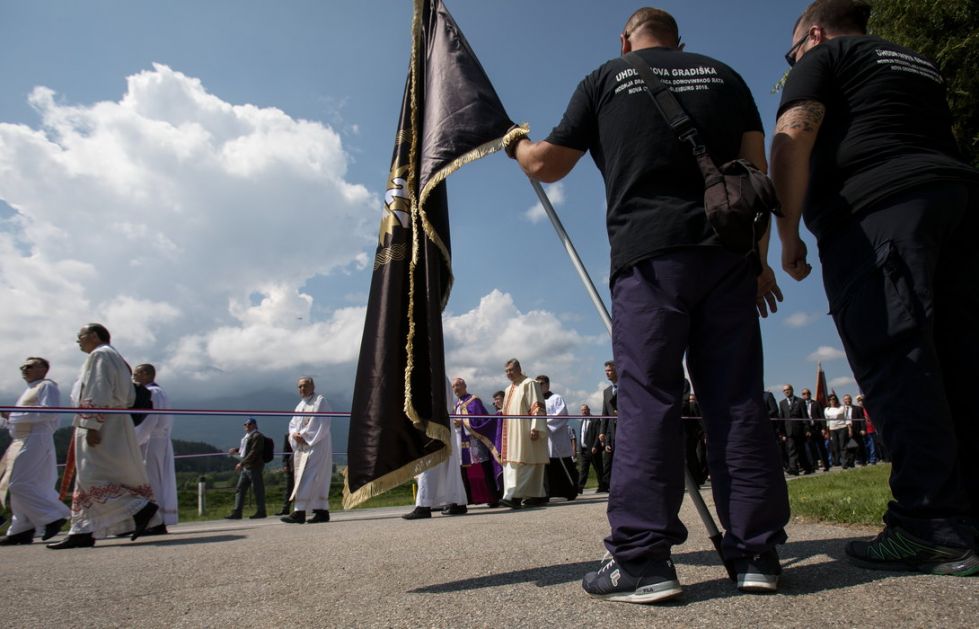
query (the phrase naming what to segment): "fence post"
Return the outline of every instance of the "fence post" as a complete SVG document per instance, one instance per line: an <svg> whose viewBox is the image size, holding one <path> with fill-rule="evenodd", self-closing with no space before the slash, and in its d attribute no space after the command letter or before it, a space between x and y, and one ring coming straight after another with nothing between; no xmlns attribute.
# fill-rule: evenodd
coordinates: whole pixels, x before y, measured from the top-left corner
<svg viewBox="0 0 979 629"><path fill-rule="evenodd" d="M204 515L205 507L206 478L204 475L200 475L198 483L198 515L202 517Z"/></svg>

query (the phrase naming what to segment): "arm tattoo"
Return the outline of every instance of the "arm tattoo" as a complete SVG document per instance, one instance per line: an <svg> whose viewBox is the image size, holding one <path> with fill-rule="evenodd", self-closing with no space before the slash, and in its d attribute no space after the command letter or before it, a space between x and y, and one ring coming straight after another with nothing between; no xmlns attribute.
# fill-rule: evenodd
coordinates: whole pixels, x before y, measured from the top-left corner
<svg viewBox="0 0 979 629"><path fill-rule="evenodd" d="M783 133L793 131L798 132L817 133L825 114L825 106L816 101L808 100L796 104L784 112L777 120L776 133Z"/></svg>

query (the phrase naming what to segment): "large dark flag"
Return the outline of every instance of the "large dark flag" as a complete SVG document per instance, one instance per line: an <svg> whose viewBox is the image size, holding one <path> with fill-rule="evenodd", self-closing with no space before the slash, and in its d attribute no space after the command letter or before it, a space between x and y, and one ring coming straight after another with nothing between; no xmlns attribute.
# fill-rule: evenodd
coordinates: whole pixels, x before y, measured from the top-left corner
<svg viewBox="0 0 979 629"><path fill-rule="evenodd" d="M514 127L479 61L440 0L415 0L411 59L386 193L352 404L343 508L350 508L399 485L448 458L450 435L441 313L447 302L452 282L448 211L444 179L463 165L502 148L504 141L528 133L524 127Z"/></svg>

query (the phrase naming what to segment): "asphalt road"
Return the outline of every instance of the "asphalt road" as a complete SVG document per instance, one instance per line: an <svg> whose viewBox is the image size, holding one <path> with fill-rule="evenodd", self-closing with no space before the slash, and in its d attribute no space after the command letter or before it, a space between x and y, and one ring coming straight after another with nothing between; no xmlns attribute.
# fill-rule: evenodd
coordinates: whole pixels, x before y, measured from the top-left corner
<svg viewBox="0 0 979 629"><path fill-rule="evenodd" d="M579 588L582 574L597 567L607 526L604 497L587 494L570 504L559 500L548 507L515 511L472 508L469 515L408 522L399 517L405 508L339 512L326 524L286 525L276 519L208 522L174 526L170 535L137 540L100 540L94 548L52 552L39 544L0 548L0 625L7 627L279 627L287 625L318 627L630 627L649 626L710 627L975 627L979 622L979 579L868 571L847 565L841 551L846 540L874 535L871 529L798 523L789 525L790 540L781 550L785 572L777 595L743 595L729 582L691 505L686 501L682 515L690 530L690 541L673 551L684 593L681 600L653 607L592 600Z"/></svg>

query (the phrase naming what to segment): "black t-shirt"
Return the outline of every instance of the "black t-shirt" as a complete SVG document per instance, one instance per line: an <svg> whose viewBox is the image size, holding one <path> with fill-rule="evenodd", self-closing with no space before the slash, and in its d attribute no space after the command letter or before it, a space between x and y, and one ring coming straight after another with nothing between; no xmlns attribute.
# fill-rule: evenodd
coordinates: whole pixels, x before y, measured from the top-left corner
<svg viewBox="0 0 979 629"><path fill-rule="evenodd" d="M688 143L680 143L647 94L635 70L621 57L608 61L580 82L562 119L546 139L549 143L590 152L605 181L607 201L607 222L611 251L611 276L641 260L675 248L694 246L720 246L707 220L703 206L704 182ZM699 128L701 138L718 164L737 158L744 132L763 130L753 98L741 77L726 65L706 56L665 48L651 48L637 51L674 95Z"/></svg>
<svg viewBox="0 0 979 629"><path fill-rule="evenodd" d="M951 130L951 116L947 105L943 81L935 65L928 59L908 49L873 36L860 35L834 38L814 48L803 56L790 73L783 92L778 115L798 101L813 100L825 105L826 111L813 151L805 211L806 222L817 235L830 226L834 212L863 209L893 193L938 181L979 181L979 173L961 161Z"/></svg>

